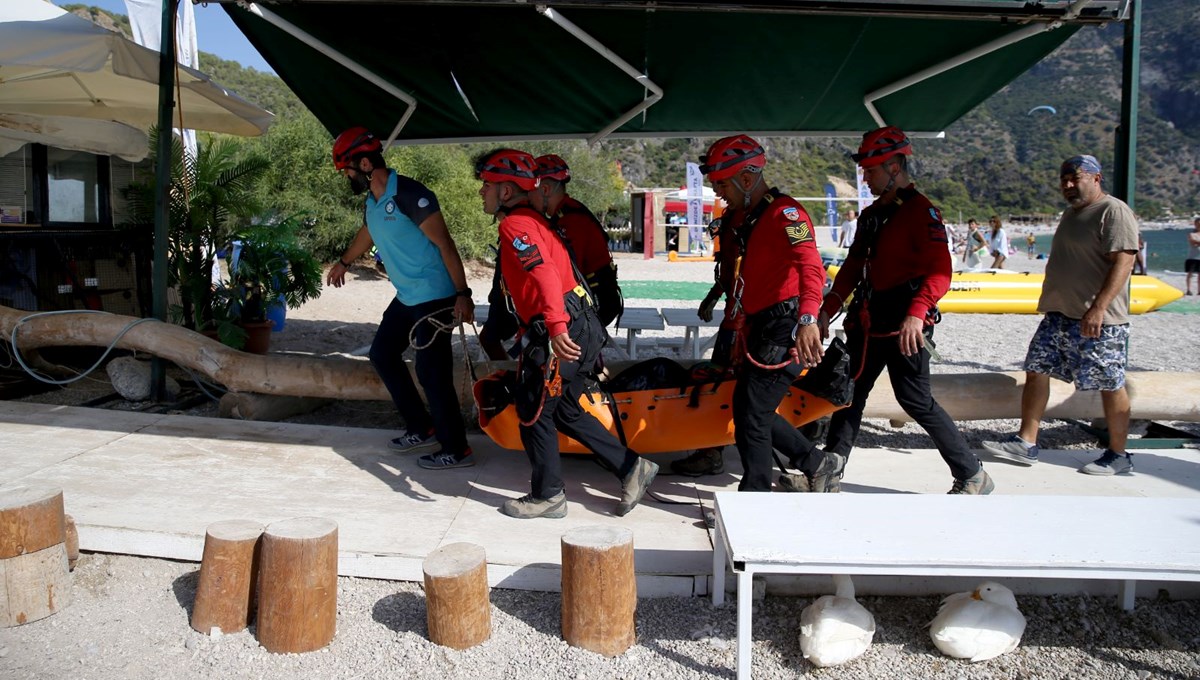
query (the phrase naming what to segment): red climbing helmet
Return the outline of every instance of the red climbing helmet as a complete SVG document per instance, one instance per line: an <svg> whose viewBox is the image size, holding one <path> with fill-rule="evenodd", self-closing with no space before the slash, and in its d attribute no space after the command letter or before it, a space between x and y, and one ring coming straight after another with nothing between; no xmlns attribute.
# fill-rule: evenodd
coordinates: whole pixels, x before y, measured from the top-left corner
<svg viewBox="0 0 1200 680"><path fill-rule="evenodd" d="M895 126L885 126L864 134L858 153L852 154L851 158L864 168L880 165L889 158L898 154L903 155L912 155L911 143L905 133Z"/></svg>
<svg viewBox="0 0 1200 680"><path fill-rule="evenodd" d="M383 149L381 142L369 131L365 127L357 126L348 129L341 133L334 142L332 154L335 167L338 171L351 167L355 158L362 155L372 153L381 153Z"/></svg>
<svg viewBox="0 0 1200 680"><path fill-rule="evenodd" d="M557 155L552 154L548 154L536 158L537 168L537 176L541 178L561 181L565 181L569 180L571 176L569 167L564 159Z"/></svg>
<svg viewBox="0 0 1200 680"><path fill-rule="evenodd" d="M712 180L722 180L730 177L747 168L757 172L766 165L765 149L753 139L745 135L737 135L723 138L713 143L705 154L700 157L700 171Z"/></svg>
<svg viewBox="0 0 1200 680"><path fill-rule="evenodd" d="M529 191L537 187L539 182L537 172L538 166L533 156L526 152L510 149L500 149L489 154L481 159L476 166L476 176L482 180L492 182L512 182L525 191Z"/></svg>

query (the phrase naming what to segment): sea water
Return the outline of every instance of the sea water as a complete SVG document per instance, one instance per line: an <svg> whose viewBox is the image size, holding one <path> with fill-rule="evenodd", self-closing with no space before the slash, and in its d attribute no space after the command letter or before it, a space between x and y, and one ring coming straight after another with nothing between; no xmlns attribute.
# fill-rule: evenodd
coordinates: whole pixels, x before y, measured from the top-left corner
<svg viewBox="0 0 1200 680"><path fill-rule="evenodd" d="M1148 247L1147 270L1162 272L1162 271L1183 272L1185 259L1188 251L1187 242L1187 234L1191 232L1192 228L1142 230L1142 236ZM1010 241L1017 250L1011 257L1017 260L1025 254L1025 235L1019 232L1010 232ZM1036 245L1037 253L1049 254L1051 241L1054 236L1051 232L1036 235Z"/></svg>

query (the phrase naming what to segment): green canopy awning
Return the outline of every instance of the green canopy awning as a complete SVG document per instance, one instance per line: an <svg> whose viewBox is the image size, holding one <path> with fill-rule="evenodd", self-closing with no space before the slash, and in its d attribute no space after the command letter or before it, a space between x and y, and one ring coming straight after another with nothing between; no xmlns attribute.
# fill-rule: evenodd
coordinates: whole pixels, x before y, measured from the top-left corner
<svg viewBox="0 0 1200 680"><path fill-rule="evenodd" d="M395 138L398 143L582 138L593 140L661 92L661 97L611 131L614 137L712 136L735 132L768 135L856 135L885 121L917 134L939 132L1043 58L1085 24L1125 19L1126 0L1043 0L1037 4L1007 0L946 0L871 2L781 0L749 3L571 1L541 5L525 2L290 0L224 8L277 72L331 133L360 123L382 135L393 132L411 108L396 93L416 102Z"/></svg>

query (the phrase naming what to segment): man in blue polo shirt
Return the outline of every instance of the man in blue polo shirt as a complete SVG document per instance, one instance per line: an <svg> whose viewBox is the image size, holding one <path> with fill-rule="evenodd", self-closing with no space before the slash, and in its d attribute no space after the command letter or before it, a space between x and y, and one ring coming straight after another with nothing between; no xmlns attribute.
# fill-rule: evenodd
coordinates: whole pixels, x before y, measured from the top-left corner
<svg viewBox="0 0 1200 680"><path fill-rule="evenodd" d="M436 196L426 186L385 166L382 143L363 127L352 127L337 137L332 150L336 169L346 176L355 194L365 193L364 222L351 243L327 274L327 283L340 288L349 266L374 245L397 292L382 318L370 350L370 359L405 422L406 432L390 442L390 448L404 453L429 451L417 461L423 469L447 469L474 465L454 385L451 334L437 331L454 323L474 321L474 306L461 259L445 223ZM415 371L430 405L429 411L421 401L403 356L411 341L415 349Z"/></svg>

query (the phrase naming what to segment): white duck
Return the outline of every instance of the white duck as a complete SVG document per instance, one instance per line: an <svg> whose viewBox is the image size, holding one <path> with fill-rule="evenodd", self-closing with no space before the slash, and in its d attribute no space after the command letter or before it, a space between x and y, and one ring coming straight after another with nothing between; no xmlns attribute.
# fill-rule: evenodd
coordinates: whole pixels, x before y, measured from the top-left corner
<svg viewBox="0 0 1200 680"><path fill-rule="evenodd" d="M930 634L933 642L940 651L951 657L969 659L974 662L990 659L1013 650L1018 646L1026 625L1026 620L1019 610L1012 591L996 582L984 581L974 591L952 594L944 599L937 615L930 624Z"/></svg>
<svg viewBox="0 0 1200 680"><path fill-rule="evenodd" d="M876 628L872 614L856 601L853 582L848 575L833 575L837 595L822 596L802 611L800 619L800 644L804 657L818 667L838 665L854 659L866 651L872 641Z"/></svg>

